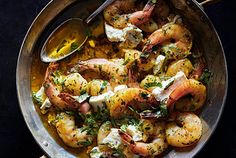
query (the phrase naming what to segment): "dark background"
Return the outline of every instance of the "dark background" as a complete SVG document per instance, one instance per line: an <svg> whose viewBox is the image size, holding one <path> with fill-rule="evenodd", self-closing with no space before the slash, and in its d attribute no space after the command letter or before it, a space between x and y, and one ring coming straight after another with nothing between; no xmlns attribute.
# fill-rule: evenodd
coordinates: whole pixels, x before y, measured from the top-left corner
<svg viewBox="0 0 236 158"><path fill-rule="evenodd" d="M15 73L18 53L24 37L30 25L36 16L40 11L50 0L0 0L0 65L1 69L0 74L0 157L38 157L44 154L43 152L37 144L25 124L21 113L19 107L17 99L15 81ZM220 2L204 8L209 17L212 21L216 28L222 41L224 47L228 65L229 75L229 86L228 95L224 111L216 131L206 145L196 157L212 157L214 154L217 157L231 158L236 157L236 118L235 120L236 112L236 104L234 100L236 92L235 88L236 74L236 45L235 41L236 31L236 6L233 4L234 0L223 0Z"/></svg>

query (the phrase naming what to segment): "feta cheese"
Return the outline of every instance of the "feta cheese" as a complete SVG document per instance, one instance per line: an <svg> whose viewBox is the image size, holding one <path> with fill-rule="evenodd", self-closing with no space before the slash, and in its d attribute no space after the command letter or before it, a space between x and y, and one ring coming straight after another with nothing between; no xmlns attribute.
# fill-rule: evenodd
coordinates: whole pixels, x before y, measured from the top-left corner
<svg viewBox="0 0 236 158"><path fill-rule="evenodd" d="M95 112L96 110L97 112L98 106L100 109L104 108L104 101L105 103L107 99L114 95L115 94L111 91L109 91L105 93L97 96L94 96L90 97L89 102L90 106L91 104Z"/></svg>
<svg viewBox="0 0 236 158"><path fill-rule="evenodd" d="M92 150L90 152L90 158L100 158L104 155L103 154L100 150L99 147L95 146L97 147L92 148Z"/></svg>
<svg viewBox="0 0 236 158"><path fill-rule="evenodd" d="M126 130L127 133L132 136L133 140L136 141L141 141L142 139L142 135L143 135L141 131L139 130L138 130L137 126L131 125L129 125Z"/></svg>
<svg viewBox="0 0 236 158"><path fill-rule="evenodd" d="M115 28L111 26L106 23L105 24L105 30L108 40L112 42L118 42L125 41L124 37L124 33L123 30Z"/></svg>
<svg viewBox="0 0 236 158"><path fill-rule="evenodd" d="M186 76L185 75L182 71L179 71L176 75L169 79L165 81L163 81L161 82L162 86L160 89L160 87L156 87L152 92L152 93L158 101L163 101L169 98L170 95L175 89L177 87L182 83L183 83L183 81L187 80Z"/></svg>
<svg viewBox="0 0 236 158"><path fill-rule="evenodd" d="M105 139L104 137L104 141L103 139L102 144L106 144L111 148L118 149L118 148L122 143L122 141L118 131L120 129L115 128L111 128L111 131Z"/></svg>
<svg viewBox="0 0 236 158"><path fill-rule="evenodd" d="M52 105L48 98L47 97L41 106L40 109L42 114L46 114L48 110Z"/></svg>
<svg viewBox="0 0 236 158"><path fill-rule="evenodd" d="M112 42L123 42L120 45L120 47L127 48L134 48L140 43L143 38L142 30L141 30L137 27L131 24L127 24L129 25L123 29L118 29L111 26L106 23L105 24L105 30L108 40Z"/></svg>
<svg viewBox="0 0 236 158"><path fill-rule="evenodd" d="M153 72L155 75L159 73L163 65L165 60L165 56L161 55L159 55L156 59L153 69Z"/></svg>
<svg viewBox="0 0 236 158"><path fill-rule="evenodd" d="M120 44L120 47L125 48L133 48L137 47L137 46L141 41L143 38L142 30L141 30L137 27L131 24L128 24L128 26L122 30L124 30L124 37L125 41Z"/></svg>
<svg viewBox="0 0 236 158"><path fill-rule="evenodd" d="M128 88L127 85L119 85L114 88L114 92L116 92L120 90L124 90Z"/></svg>

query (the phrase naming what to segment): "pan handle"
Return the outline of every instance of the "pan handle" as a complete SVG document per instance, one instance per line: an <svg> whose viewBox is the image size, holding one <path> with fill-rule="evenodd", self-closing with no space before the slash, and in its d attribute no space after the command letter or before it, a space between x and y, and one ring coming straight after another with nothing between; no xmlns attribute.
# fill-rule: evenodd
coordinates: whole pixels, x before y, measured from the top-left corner
<svg viewBox="0 0 236 158"><path fill-rule="evenodd" d="M199 5L203 7L207 5L215 3L221 0L195 0Z"/></svg>

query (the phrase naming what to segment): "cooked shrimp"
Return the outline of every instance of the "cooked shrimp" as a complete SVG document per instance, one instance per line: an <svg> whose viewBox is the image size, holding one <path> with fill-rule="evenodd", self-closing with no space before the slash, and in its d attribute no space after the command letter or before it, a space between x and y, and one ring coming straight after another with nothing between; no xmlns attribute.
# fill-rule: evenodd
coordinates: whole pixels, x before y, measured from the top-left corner
<svg viewBox="0 0 236 158"><path fill-rule="evenodd" d="M130 23L134 25L139 25L146 22L150 19L151 14L155 7L156 0L149 0L147 4L145 6L142 11L137 11L133 13L131 13L135 7L135 1L137 0L116 0L116 1L105 9L103 13L105 19L108 23L116 28L124 28L126 27L128 23Z"/></svg>
<svg viewBox="0 0 236 158"><path fill-rule="evenodd" d="M171 23L165 24L162 28L157 30L151 34L148 38L147 42L144 47L142 57L147 58L148 56L152 51L152 49L155 45L172 40L175 40L175 42L167 45L163 48L164 51L169 58L180 59L181 59L189 55L189 52L192 46L192 36L190 32L184 26L177 24Z"/></svg>
<svg viewBox="0 0 236 158"><path fill-rule="evenodd" d="M123 84L127 82L128 78L128 72L127 68L123 65L124 61L122 59L110 60L99 58L95 58L97 59L92 59L85 61L80 61L70 70L72 71L76 71L81 72L86 70L90 70L94 71L98 73L104 77L108 77L110 79L110 83L117 84Z"/></svg>
<svg viewBox="0 0 236 158"><path fill-rule="evenodd" d="M81 95L81 91L83 93L85 90L86 92L87 81L78 73L72 73L65 77L64 86L64 87L69 93L77 96Z"/></svg>
<svg viewBox="0 0 236 158"><path fill-rule="evenodd" d="M177 87L175 89L170 95L167 101L167 104L170 108L171 109L174 103L179 99L184 96L188 94L192 95L192 100L191 98L192 105L190 106L186 106L182 107L184 111L194 111L200 108L204 103L206 99L206 88L202 83L198 81L193 79L188 79L190 80L186 80L181 84Z"/></svg>
<svg viewBox="0 0 236 158"><path fill-rule="evenodd" d="M56 123L56 128L59 135L65 144L71 147L76 148L85 147L83 146L91 145L94 138L93 136L89 135L88 135L86 131L82 131L82 129L77 127L75 124L75 120L74 116L61 112L62 113L58 114L58 119Z"/></svg>
<svg viewBox="0 0 236 158"><path fill-rule="evenodd" d="M165 134L164 130L165 128L165 124L163 123L158 122L156 123L157 122L153 123L153 131L150 139L152 140L150 143L146 142L135 142L130 135L129 135L125 133L120 130L119 133L121 137L123 142L128 145L129 150L135 154L136 154L147 157L154 156L161 154L167 147L168 145L165 140Z"/></svg>
<svg viewBox="0 0 236 158"><path fill-rule="evenodd" d="M59 97L57 96L60 94L60 90L52 83L52 75L58 68L59 64L57 63L50 63L46 71L45 77L44 81L45 80L43 84L45 91L46 96L48 97L50 102L55 106L61 109L65 109L69 107L69 105Z"/></svg>
<svg viewBox="0 0 236 158"><path fill-rule="evenodd" d="M109 82L105 80L97 79L93 79L95 80L90 81L87 86L87 91L89 95L93 96L97 96L104 93L110 91L108 90L112 90L112 88Z"/></svg>
<svg viewBox="0 0 236 158"><path fill-rule="evenodd" d="M184 112L186 113L181 113L177 114L175 122L168 123L166 127L166 137L168 144L169 144L176 147L184 147L192 145L196 143L200 138L202 134L202 124L200 118L196 115L192 113L190 113Z"/></svg>
<svg viewBox="0 0 236 158"><path fill-rule="evenodd" d="M178 60L171 63L170 64L167 69L166 74L166 76L170 76L171 77L175 75L176 75L176 73L180 71L184 72L184 73L187 78L192 71L193 70L193 66L190 60L186 58L184 59Z"/></svg>
<svg viewBox="0 0 236 158"><path fill-rule="evenodd" d="M145 90L138 88L127 88L129 89L125 89L117 91L117 92L106 101L106 103L110 112L111 117L118 118L123 117L121 116L126 116L132 112L133 111L128 108L130 107L138 111L142 111L148 109L150 109L159 105L154 96L151 95L151 93Z"/></svg>

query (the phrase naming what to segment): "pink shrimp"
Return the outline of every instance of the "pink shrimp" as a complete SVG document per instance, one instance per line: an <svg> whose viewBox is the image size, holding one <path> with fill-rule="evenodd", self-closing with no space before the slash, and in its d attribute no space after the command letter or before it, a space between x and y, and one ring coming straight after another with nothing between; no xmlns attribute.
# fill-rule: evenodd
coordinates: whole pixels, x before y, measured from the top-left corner
<svg viewBox="0 0 236 158"><path fill-rule="evenodd" d="M190 106L183 107L185 111L194 111L200 108L204 103L206 99L206 87L200 82L194 79L187 79L189 80L185 80L182 84L175 88L175 89L170 95L167 101L167 105L171 111L172 107L173 108L174 103L180 99L182 97L188 94L191 94L192 96L191 103L193 104Z"/></svg>
<svg viewBox="0 0 236 158"><path fill-rule="evenodd" d="M127 14L125 14L132 11L132 8L135 8L135 1L137 0L116 0L114 3L107 7L104 11L104 17L105 19L108 23L116 28L120 28L121 29L126 27L128 23L130 23L134 25L139 25L144 23L148 21L149 20L153 10L154 10L155 6L156 0L149 0L142 11L137 11L133 13Z"/></svg>
<svg viewBox="0 0 236 158"><path fill-rule="evenodd" d="M152 51L152 48L158 44L160 44L167 41L174 40L174 43L169 44L164 47L163 48L163 49L168 56L169 58L180 59L185 57L190 54L189 53L189 52L192 46L192 37L190 31L185 28L184 26L177 24L171 23L165 24L162 28L157 30L150 35L147 41L147 42L143 48L141 56L147 58Z"/></svg>

